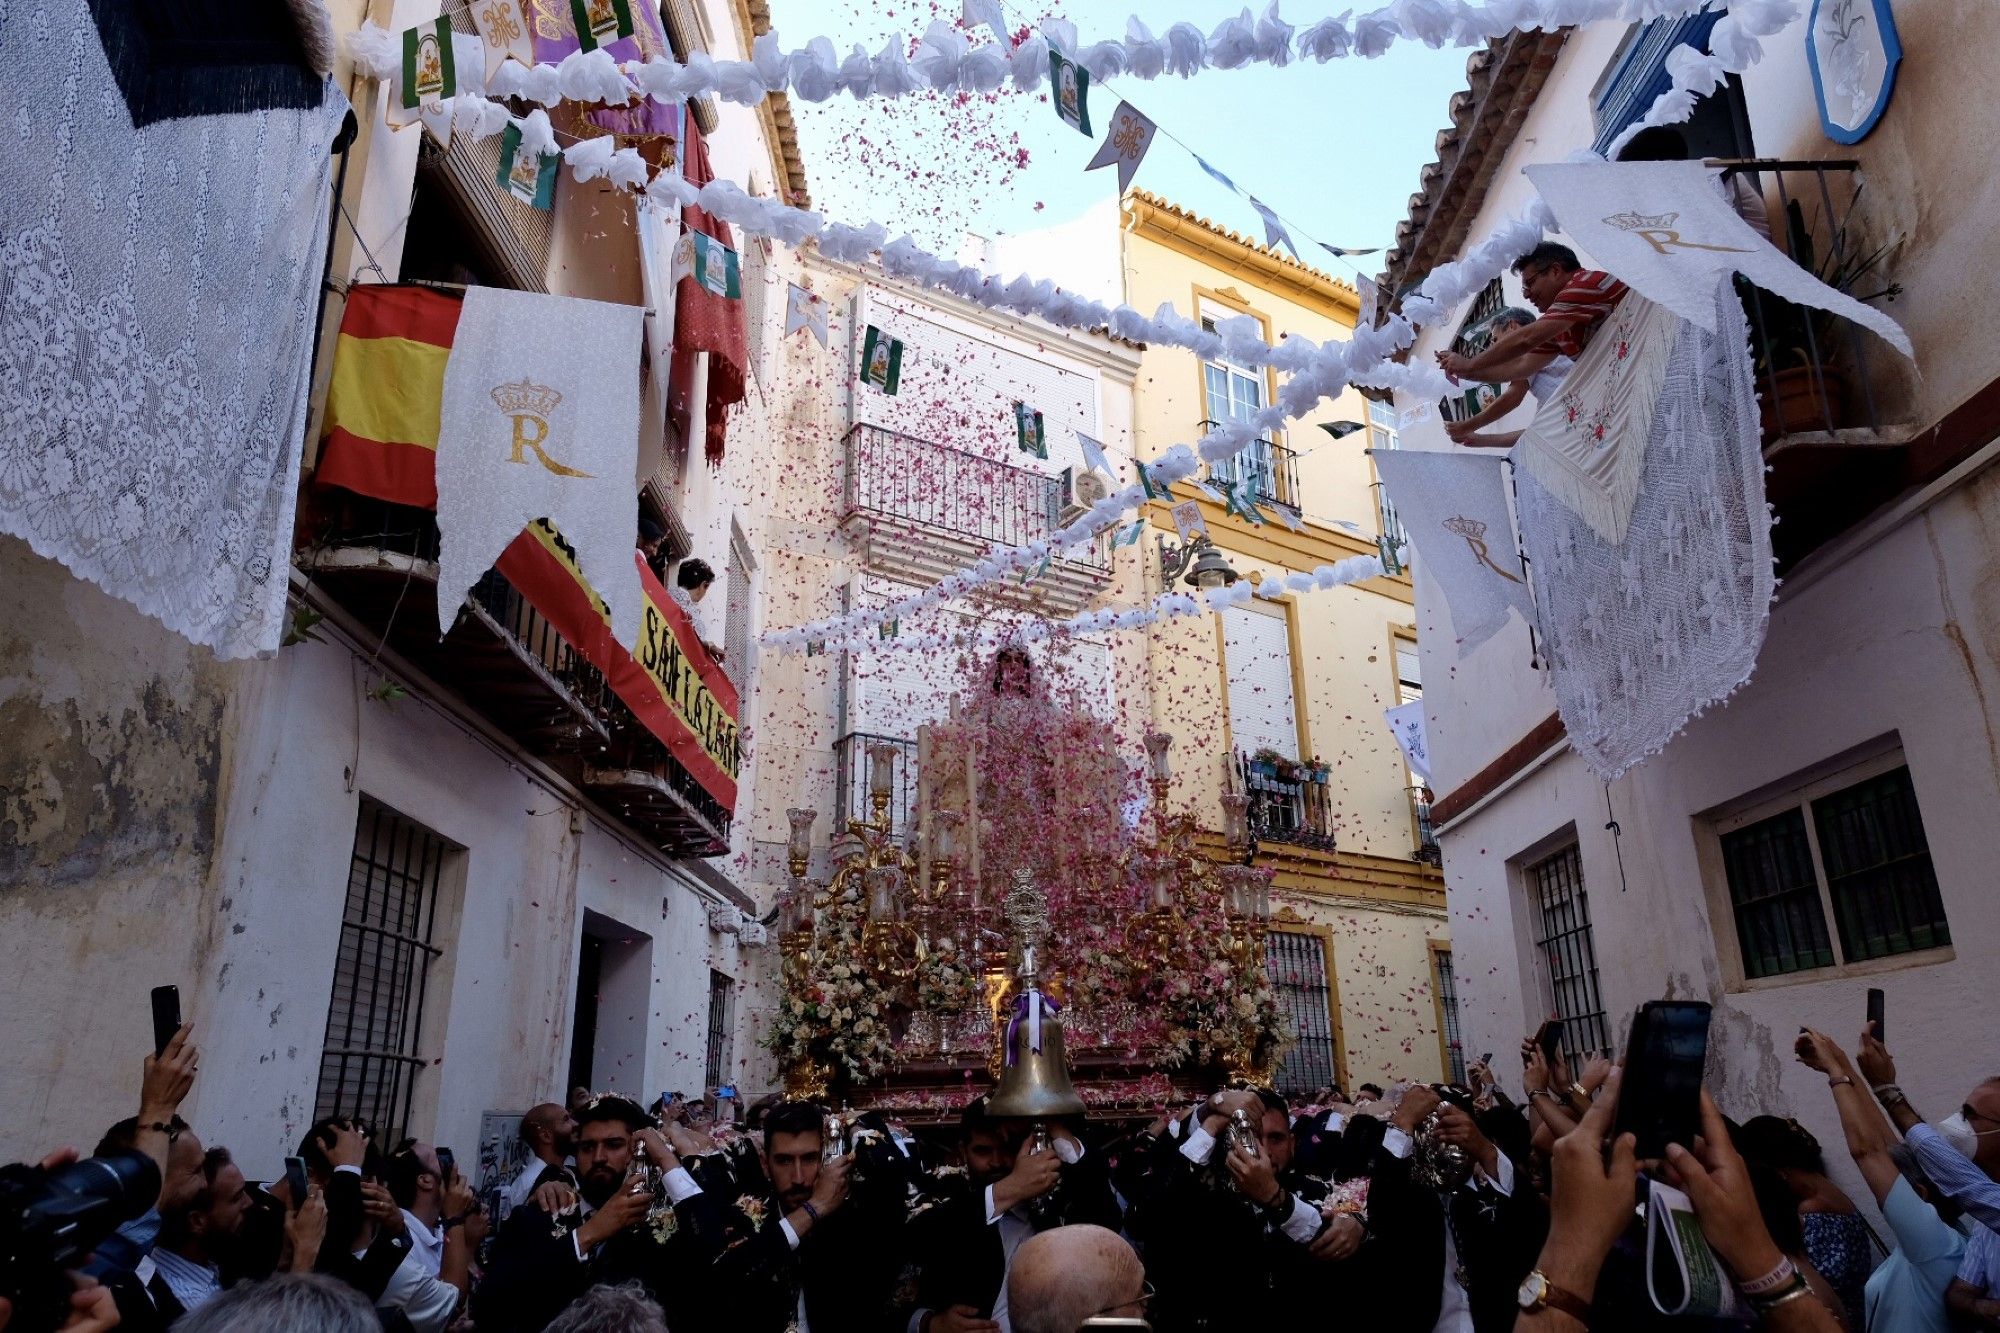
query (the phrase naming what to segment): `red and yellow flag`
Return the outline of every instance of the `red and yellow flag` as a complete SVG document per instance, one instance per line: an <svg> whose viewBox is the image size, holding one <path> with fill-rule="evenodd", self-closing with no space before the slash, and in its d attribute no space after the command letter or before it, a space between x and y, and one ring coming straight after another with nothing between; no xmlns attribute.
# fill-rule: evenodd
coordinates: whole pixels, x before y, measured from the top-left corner
<svg viewBox="0 0 2000 1333"><path fill-rule="evenodd" d="M445 367L454 339L462 303L456 295L416 286L362 284L351 287L337 345L326 410L323 443L315 475L316 481L393 503L434 509L437 499L435 468Z"/></svg>
<svg viewBox="0 0 2000 1333"><path fill-rule="evenodd" d="M445 372L462 304L455 294L414 286L358 285L351 289L337 345L316 482L393 503L435 509L437 498L435 467ZM610 633L608 613L553 527L538 520L512 542L495 565L583 656L602 672L614 691L723 809L733 809L740 756L736 717L740 705L734 685L703 647L689 619L640 560L646 612L638 654L620 648Z"/></svg>

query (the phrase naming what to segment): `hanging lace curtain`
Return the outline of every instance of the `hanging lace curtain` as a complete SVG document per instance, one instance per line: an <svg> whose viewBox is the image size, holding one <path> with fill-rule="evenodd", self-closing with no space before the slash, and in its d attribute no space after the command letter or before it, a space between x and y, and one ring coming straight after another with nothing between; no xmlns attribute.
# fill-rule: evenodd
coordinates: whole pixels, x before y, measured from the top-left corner
<svg viewBox="0 0 2000 1333"><path fill-rule="evenodd" d="M136 129L85 0L0 0L0 42L8 74L0 92L0 356L0 529L225 658L275 651L281 635L316 301L326 242L334 138L348 105L330 86L315 106L161 119Z"/></svg>

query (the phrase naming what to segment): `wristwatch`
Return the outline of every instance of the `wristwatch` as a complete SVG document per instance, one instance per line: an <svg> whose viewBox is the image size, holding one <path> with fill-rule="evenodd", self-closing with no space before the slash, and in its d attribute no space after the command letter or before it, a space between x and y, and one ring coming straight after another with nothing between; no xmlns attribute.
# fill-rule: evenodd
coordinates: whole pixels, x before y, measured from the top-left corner
<svg viewBox="0 0 2000 1333"><path fill-rule="evenodd" d="M1520 1285L1517 1294L1517 1304L1523 1312L1532 1313L1547 1309L1553 1309L1569 1316L1588 1326L1591 1313L1590 1302L1553 1283L1538 1269L1529 1273Z"/></svg>

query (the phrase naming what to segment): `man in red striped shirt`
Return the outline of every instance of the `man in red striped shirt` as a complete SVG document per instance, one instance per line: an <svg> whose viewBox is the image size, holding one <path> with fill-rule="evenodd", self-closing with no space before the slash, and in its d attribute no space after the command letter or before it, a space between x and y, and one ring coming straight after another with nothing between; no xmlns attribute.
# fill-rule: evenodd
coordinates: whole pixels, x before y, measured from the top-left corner
<svg viewBox="0 0 2000 1333"><path fill-rule="evenodd" d="M1540 319L1495 338L1486 350L1473 357L1443 351L1437 361L1450 376L1498 382L1529 378L1558 355L1578 357L1597 326L1624 300L1629 288L1607 272L1582 269L1574 251L1556 242L1544 242L1516 260L1512 270L1520 277L1525 295L1541 312Z"/></svg>

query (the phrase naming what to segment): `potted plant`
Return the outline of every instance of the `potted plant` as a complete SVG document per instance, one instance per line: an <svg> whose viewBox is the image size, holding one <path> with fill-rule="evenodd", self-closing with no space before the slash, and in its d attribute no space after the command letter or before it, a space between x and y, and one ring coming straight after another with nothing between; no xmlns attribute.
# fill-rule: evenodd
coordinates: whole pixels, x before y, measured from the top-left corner
<svg viewBox="0 0 2000 1333"><path fill-rule="evenodd" d="M1311 765L1311 780L1318 785L1327 785L1330 780L1330 766L1315 756Z"/></svg>
<svg viewBox="0 0 2000 1333"><path fill-rule="evenodd" d="M1845 344L1837 316L1764 294L1753 305L1753 344L1763 440L1767 444L1782 435L1832 431L1846 424L1847 372L1832 359L1835 349ZM1799 200L1789 200L1786 209L1786 242L1793 260L1831 287L1865 302L1894 299L1902 293L1901 285L1893 282L1868 292L1857 291L1879 267L1900 236L1865 253L1849 235L1854 203L1834 231L1827 253L1819 256Z"/></svg>
<svg viewBox="0 0 2000 1333"><path fill-rule="evenodd" d="M1271 779L1279 778L1281 766L1287 762L1272 747L1260 747L1252 756L1249 765L1252 772L1258 776Z"/></svg>

